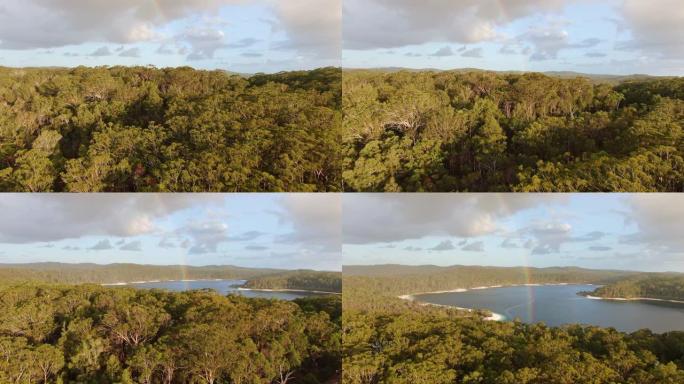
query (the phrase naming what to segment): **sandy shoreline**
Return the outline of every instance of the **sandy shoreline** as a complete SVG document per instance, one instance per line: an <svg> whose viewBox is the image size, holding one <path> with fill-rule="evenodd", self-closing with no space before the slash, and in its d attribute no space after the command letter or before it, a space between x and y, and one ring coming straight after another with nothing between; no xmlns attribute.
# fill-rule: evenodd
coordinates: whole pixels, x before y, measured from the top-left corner
<svg viewBox="0 0 684 384"><path fill-rule="evenodd" d="M139 281L127 282L105 283L101 283L100 286L123 286L139 284L154 283L177 282L186 282L209 281L233 281L230 279L184 279L182 280L159 280ZM236 279L236 281L247 281L240 279Z"/></svg>
<svg viewBox="0 0 684 384"><path fill-rule="evenodd" d="M431 306L462 310L463 311L472 312L476 311L474 309L447 305L431 303L417 301L413 295L402 295L397 297L404 300L411 301L423 306ZM501 321L505 320L505 316L491 311L491 315L482 319L489 321Z"/></svg>
<svg viewBox="0 0 684 384"><path fill-rule="evenodd" d="M466 292L470 290L480 290L496 288L501 288L525 286L531 287L534 286L555 286L578 285L587 285L592 286L596 284L582 283L548 283L544 284L538 283L528 283L524 284L499 285L485 286L479 286L466 289L467 288L458 288L450 290L445 290L425 292L416 293L397 296L398 298L418 303L420 305L427 305L457 309L471 312L475 311L473 309L454 306L422 302L418 301L415 296L429 294L454 293L459 293ZM491 316L484 318L484 320L493 321L502 321L506 319L506 316L484 309L492 313Z"/></svg>
<svg viewBox="0 0 684 384"><path fill-rule="evenodd" d="M141 284L152 283L182 282L216 281L234 281L229 279L185 279L181 280L159 280L139 281L127 282L105 283L99 284L102 286L125 286ZM300 292L322 294L329 294L342 295L338 292L333 292L313 290L291 289L257 289L238 287L235 290L242 291L252 291L275 292L294 292L292 293ZM236 281L245 282L248 280L237 279Z"/></svg>
<svg viewBox="0 0 684 384"><path fill-rule="evenodd" d="M588 299L597 300L601 300L624 301L649 301L668 302L682 304L684 304L684 301L680 300L656 299L658 298L644 298L640 297L636 298L622 298L604 297L600 297L589 295L582 295Z"/></svg>
<svg viewBox="0 0 684 384"><path fill-rule="evenodd" d="M397 297L403 300L411 301L423 306L433 306L447 308L456 309L465 311L470 312L474 312L474 309L440 304L430 303L417 301L414 295L401 295ZM505 316L491 311L491 315L482 319L489 321L501 321L505 320ZM468 291L465 289L458 289L454 290L429 292L432 293L444 293L459 292L463 292Z"/></svg>

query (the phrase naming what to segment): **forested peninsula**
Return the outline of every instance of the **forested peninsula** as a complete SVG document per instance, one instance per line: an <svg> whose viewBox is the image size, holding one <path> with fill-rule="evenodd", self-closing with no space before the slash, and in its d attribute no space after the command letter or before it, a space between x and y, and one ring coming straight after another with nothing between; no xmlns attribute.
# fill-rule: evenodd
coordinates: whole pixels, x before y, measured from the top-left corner
<svg viewBox="0 0 684 384"><path fill-rule="evenodd" d="M151 67L0 68L0 191L45 192L51 191L92 192L179 192L336 191L342 189L340 149L341 131L341 69L334 68L242 76L220 71L201 71L187 67L158 69Z"/></svg>
<svg viewBox="0 0 684 384"><path fill-rule="evenodd" d="M598 288L592 292L585 292L583 294L603 298L641 299L640 298L670 301L680 301L684 304L684 277L679 276L673 277L652 276L647 277L628 279L615 282Z"/></svg>
<svg viewBox="0 0 684 384"><path fill-rule="evenodd" d="M625 79L533 73L501 73L481 71L411 71L345 70L343 78L343 123L344 151L343 176L346 188L353 191L413 191L437 192L460 191L573 192L623 191L632 192L659 191L684 191L684 78L629 77Z"/></svg>
<svg viewBox="0 0 684 384"><path fill-rule="evenodd" d="M610 284L649 275L636 272L590 270L578 268L511 268L454 266L450 267L384 265L380 266L344 266L343 325L343 384L401 383L422 384L479 383L514 384L626 383L633 384L676 384L684 381L684 332L654 333L646 329L629 334L597 326L573 325L550 327L540 323L528 324L517 321L485 321L486 312L467 312L440 306L428 306L397 298L397 295L487 285L537 283L585 283Z"/></svg>
<svg viewBox="0 0 684 384"><path fill-rule="evenodd" d="M306 270L297 270L259 276L248 280L243 287L250 289L281 290L295 290L314 291L336 293L342 293L342 274L339 272L326 272Z"/></svg>
<svg viewBox="0 0 684 384"><path fill-rule="evenodd" d="M340 298L336 295L298 299L291 302L282 300L250 299L235 295L222 296L212 291L169 292L162 290L138 290L130 288L107 288L96 285L67 286L25 284L0 289L0 383L118 383L122 384L223 383L325 383L340 375Z"/></svg>

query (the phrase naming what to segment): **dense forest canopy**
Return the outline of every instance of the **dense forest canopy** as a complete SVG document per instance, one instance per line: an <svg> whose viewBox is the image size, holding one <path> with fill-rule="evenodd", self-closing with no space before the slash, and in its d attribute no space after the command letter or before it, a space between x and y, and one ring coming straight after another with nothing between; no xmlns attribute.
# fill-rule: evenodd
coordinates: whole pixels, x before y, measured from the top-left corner
<svg viewBox="0 0 684 384"><path fill-rule="evenodd" d="M684 382L684 332L671 332L660 335L643 330L628 334L609 328L575 325L560 327L548 327L542 324L526 324L518 322L496 322L461 316L458 312L432 307L406 307L402 308L378 309L368 312L345 309L343 316L343 384L373 384L377 383L430 384L472 383L493 384L676 384Z"/></svg>
<svg viewBox="0 0 684 384"><path fill-rule="evenodd" d="M631 272L586 270L577 268L552 268L531 270L530 280L518 280L516 268L410 266L388 265L369 267L344 267L344 284L342 328L343 384L403 383L408 384L475 383L488 384L672 384L684 382L684 331L655 334L648 330L641 330L630 334L619 332L612 328L576 325L549 327L541 323L527 324L516 321L483 321L484 312L465 312L455 309L426 305L399 299L397 295L439 289L448 289L497 284L579 282L613 282L635 277ZM669 278L670 274L661 274L661 278Z"/></svg>
<svg viewBox="0 0 684 384"><path fill-rule="evenodd" d="M609 298L651 298L656 299L684 301L684 277L680 276L672 277L653 276L649 277L637 277L619 281L597 288L595 291L586 293L595 296Z"/></svg>
<svg viewBox="0 0 684 384"><path fill-rule="evenodd" d="M150 192L157 191L334 191L342 188L340 170L341 69L333 68L243 77L220 71L200 71L189 68L111 67L60 69L17 69L0 67L0 191L66 191L81 192L122 191Z"/></svg>
<svg viewBox="0 0 684 384"><path fill-rule="evenodd" d="M119 383L123 384L222 383L325 383L340 372L340 298L333 296L298 299L293 302L279 300L251 299L233 295L222 296L212 291L196 291L173 293L160 290L138 290L126 288L106 288L90 285L76 286L25 285L0 289L0 383Z"/></svg>
<svg viewBox="0 0 684 384"><path fill-rule="evenodd" d="M344 149L343 178L347 189L357 191L522 191L532 192L651 191L684 191L684 78L655 78L630 80L614 85L581 77L562 78L536 73L523 73L402 71L391 73L361 70L348 70L343 75L343 123Z"/></svg>
<svg viewBox="0 0 684 384"><path fill-rule="evenodd" d="M41 263L32 263L28 264L0 264L0 285L21 283L25 281L63 284L96 283L100 284L154 280L211 279L249 279L264 275L283 271L272 269L246 268L233 266L200 266L174 265L167 266L131 264L111 264L107 265L87 264Z"/></svg>
<svg viewBox="0 0 684 384"><path fill-rule="evenodd" d="M342 275L338 272L325 272L305 270L296 270L260 276L248 280L244 286L245 288L260 289L281 289L304 290L309 290L339 293L342 293Z"/></svg>

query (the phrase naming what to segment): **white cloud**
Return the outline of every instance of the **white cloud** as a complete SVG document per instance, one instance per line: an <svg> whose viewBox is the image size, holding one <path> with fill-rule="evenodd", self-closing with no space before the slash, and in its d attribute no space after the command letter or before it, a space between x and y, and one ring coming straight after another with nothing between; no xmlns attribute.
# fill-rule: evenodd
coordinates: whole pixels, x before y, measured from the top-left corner
<svg viewBox="0 0 684 384"><path fill-rule="evenodd" d="M223 31L206 27L202 28L195 27L187 30L180 36L177 39L190 45L191 49L188 59L191 60L196 60L213 59L216 51L226 47L227 45L224 40L225 36Z"/></svg>
<svg viewBox="0 0 684 384"><path fill-rule="evenodd" d="M280 46L280 48L296 49L300 54L313 56L325 59L341 59L341 48L342 0L270 0L275 2L275 8L278 19L277 25L285 31L288 37L288 41Z"/></svg>
<svg viewBox="0 0 684 384"><path fill-rule="evenodd" d="M684 205L680 194L638 194L626 196L626 202L629 210L625 213L628 222L636 225L638 231L622 238L623 242L643 245L654 250L662 250L670 252L683 253L684 247L684 226L681 221L684 216Z"/></svg>
<svg viewBox="0 0 684 384"><path fill-rule="evenodd" d="M228 225L220 220L211 220L213 221L192 222L177 231L181 235L188 236L192 242L192 246L188 249L188 254L198 254L215 253L218 249L218 245L228 240Z"/></svg>
<svg viewBox="0 0 684 384"><path fill-rule="evenodd" d="M570 49L583 49L595 47L603 41L597 38L589 38L576 42L572 42L568 33L564 28L567 23L555 21L548 25L531 29L517 38L519 45L530 44L533 48L530 59L534 61L548 60L557 58L560 51Z"/></svg>
<svg viewBox="0 0 684 384"><path fill-rule="evenodd" d="M26 243L55 241L91 235L126 237L149 233L156 230L155 221L178 211L191 207L222 202L221 194L102 194L65 194L43 195L21 194L4 194L0 200L0 211L2 215L0 222L0 243Z"/></svg>
<svg viewBox="0 0 684 384"><path fill-rule="evenodd" d="M191 20L197 26L197 19L204 26L179 38L192 46L191 59L211 58L216 50L225 46L223 28L227 26L227 22L216 18L222 6L260 4L269 7L275 19L273 23L274 27L285 32L287 40L279 44L279 48L296 50L298 54L327 58L339 58L341 42L341 0L165 0L161 1L121 0L26 0L22 1L5 1L0 4L0 49L27 49L61 47L95 42L121 44L156 41L168 44L170 36L165 36L169 24L183 20ZM247 46L255 42L242 39L231 46ZM168 48L161 48L158 53L167 54L171 52Z"/></svg>
<svg viewBox="0 0 684 384"><path fill-rule="evenodd" d="M570 5L583 4L589 9L596 3L585 0L455 0L345 0L343 6L343 48L359 50L402 47L430 43L463 43L494 42L502 44L500 53L509 55L521 53L536 61L556 59L561 51L567 49L585 49L597 46L601 42L595 38L577 41L565 31L567 26L582 27L588 23L595 23L589 11L586 20L562 14ZM616 34L607 37L627 38L614 46L619 49L636 51L636 55L654 59L679 60L684 58L684 9L681 0L617 0L612 3L610 14L604 17L602 22L616 24ZM534 29L514 38L506 37L513 22L535 15ZM584 52L585 57L596 59L603 58L602 51ZM558 19L558 15L563 15L568 21ZM681 70L681 65L675 70Z"/></svg>
<svg viewBox="0 0 684 384"><path fill-rule="evenodd" d="M532 251L532 255L539 255L559 252L562 244L569 241L571 236L572 227L570 224L558 222L550 222L546 223L534 224L531 226L520 231L533 237L535 241Z"/></svg>
<svg viewBox="0 0 684 384"><path fill-rule="evenodd" d="M432 42L472 43L493 40L498 37L497 28L517 19L537 13L553 12L561 10L564 6L574 0L508 0L504 3L497 0L460 0L456 3L451 0L344 0L343 5L343 36L345 49L358 49L390 48Z"/></svg>
<svg viewBox="0 0 684 384"><path fill-rule="evenodd" d="M281 210L277 213L282 223L292 226L292 232L278 239L283 242L300 244L304 248L335 253L341 252L341 240L342 236L340 224L342 219L342 194L317 194L286 194L280 200Z"/></svg>
<svg viewBox="0 0 684 384"><path fill-rule="evenodd" d="M518 195L504 194L367 194L359 195L345 194L343 198L344 213L343 218L344 244L367 244L400 241L408 239L417 239L429 236L473 237L492 233L500 229L499 219L505 218L519 211L546 203L561 203L567 200L568 196L548 194L522 194Z"/></svg>
<svg viewBox="0 0 684 384"><path fill-rule="evenodd" d="M683 59L684 55L684 7L681 0L657 0L653 1L635 0L624 0L621 12L626 27L630 30L632 39L624 44L622 48L637 49L647 54L654 54L661 57Z"/></svg>
<svg viewBox="0 0 684 384"><path fill-rule="evenodd" d="M13 49L23 49L57 47L88 42L129 43L152 40L158 37L157 29L167 23L193 15L215 13L221 5L240 2L236 0L185 0L179 1L99 0L27 0L3 2L0 11L0 48Z"/></svg>

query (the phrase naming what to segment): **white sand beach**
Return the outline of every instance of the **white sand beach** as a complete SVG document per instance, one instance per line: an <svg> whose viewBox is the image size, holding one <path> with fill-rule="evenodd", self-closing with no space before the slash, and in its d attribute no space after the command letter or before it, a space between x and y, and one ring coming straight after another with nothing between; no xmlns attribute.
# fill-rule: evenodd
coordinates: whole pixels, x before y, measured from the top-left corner
<svg viewBox="0 0 684 384"><path fill-rule="evenodd" d="M420 302L416 300L414 295L408 294L409 295L404 295L396 296L401 299L415 302L420 305L427 306L433 306L447 308L456 309L469 312L474 312L474 310L470 308L466 308L448 305L439 304L423 302ZM505 316L500 314L490 311L491 315L483 318L483 320L490 321L501 321L505 320ZM459 288L458 289L445 291L437 291L424 293L422 294L433 293L441 293L466 292L468 289Z"/></svg>
<svg viewBox="0 0 684 384"><path fill-rule="evenodd" d="M684 301L680 300L670 300L666 299L648 298L639 297L635 298L624 298L604 297L600 297L588 295L585 295L586 298L594 300L601 300L624 301L647 301L668 302L682 304L684 304Z"/></svg>

